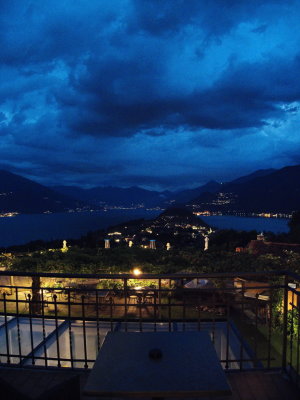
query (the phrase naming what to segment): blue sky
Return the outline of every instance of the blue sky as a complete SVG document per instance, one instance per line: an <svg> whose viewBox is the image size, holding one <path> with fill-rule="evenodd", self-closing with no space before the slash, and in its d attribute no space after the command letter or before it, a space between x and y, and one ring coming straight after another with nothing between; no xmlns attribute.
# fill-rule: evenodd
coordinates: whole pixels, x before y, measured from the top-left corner
<svg viewBox="0 0 300 400"><path fill-rule="evenodd" d="M47 185L61 184L86 186L115 185L126 187L136 185L156 189L173 189L198 186L212 179L224 182L262 168L277 168L300 163L299 107L300 97L300 2L296 0L91 0L23 0L1 1L0 6L0 46L1 50L0 93L0 168L23 175Z"/></svg>

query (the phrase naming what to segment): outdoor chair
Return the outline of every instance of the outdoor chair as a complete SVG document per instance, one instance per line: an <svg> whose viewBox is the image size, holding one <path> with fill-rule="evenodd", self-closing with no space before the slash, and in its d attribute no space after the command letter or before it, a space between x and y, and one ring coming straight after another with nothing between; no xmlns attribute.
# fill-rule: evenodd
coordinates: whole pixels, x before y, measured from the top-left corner
<svg viewBox="0 0 300 400"><path fill-rule="evenodd" d="M139 302L139 299L140 297L134 289L133 291L129 291L129 296L128 294L129 302L132 300L135 304Z"/></svg>
<svg viewBox="0 0 300 400"><path fill-rule="evenodd" d="M145 292L143 296L143 302L147 304L147 303L151 303L151 305L154 301L155 293L151 291L147 291L149 292Z"/></svg>
<svg viewBox="0 0 300 400"><path fill-rule="evenodd" d="M64 291L63 289L55 289L54 292L54 294L56 294L58 299L61 300L63 295Z"/></svg>

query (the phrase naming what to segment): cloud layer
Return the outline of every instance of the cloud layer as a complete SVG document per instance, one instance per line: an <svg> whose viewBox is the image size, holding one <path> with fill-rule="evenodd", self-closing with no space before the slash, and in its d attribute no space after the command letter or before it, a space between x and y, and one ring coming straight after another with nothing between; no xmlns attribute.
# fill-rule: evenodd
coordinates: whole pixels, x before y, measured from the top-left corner
<svg viewBox="0 0 300 400"><path fill-rule="evenodd" d="M298 133L300 93L300 31L296 29L300 16L300 3L295 0L254 0L250 2L245 0L188 0L136 0L88 1L54 0L50 2L12 0L0 3L1 84L0 89L1 167L22 174L46 184L111 185L137 185L159 189L199 185L212 178L225 181L259 168L278 167L299 162L300 139Z"/></svg>

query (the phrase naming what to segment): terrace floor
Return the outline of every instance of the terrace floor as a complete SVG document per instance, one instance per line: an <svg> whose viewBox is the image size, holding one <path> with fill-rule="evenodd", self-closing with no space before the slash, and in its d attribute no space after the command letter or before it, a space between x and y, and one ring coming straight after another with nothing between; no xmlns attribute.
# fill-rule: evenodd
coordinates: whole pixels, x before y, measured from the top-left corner
<svg viewBox="0 0 300 400"><path fill-rule="evenodd" d="M0 368L0 374L1 392L5 399L15 400L19 399L36 399L40 398L47 399L55 398L57 400L63 399L82 400L96 400L96 398L87 397L82 395L81 393L88 377L88 372L78 372L67 370L50 370L52 371L41 370L9 368ZM286 377L276 371L245 371L241 372L227 372L227 377L234 393L230 396L215 398L221 400L298 400L300 397L300 390ZM49 391L55 397L46 397ZM69 391L64 391L64 385ZM210 400L207 398L202 398L202 400ZM74 384L77 377L77 385ZM46 387L48 392L44 392Z"/></svg>

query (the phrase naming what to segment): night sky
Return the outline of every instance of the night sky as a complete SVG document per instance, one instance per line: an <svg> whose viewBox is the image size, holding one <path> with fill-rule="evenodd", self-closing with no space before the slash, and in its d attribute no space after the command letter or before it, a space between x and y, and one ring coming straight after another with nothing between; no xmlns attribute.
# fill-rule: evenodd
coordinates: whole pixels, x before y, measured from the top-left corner
<svg viewBox="0 0 300 400"><path fill-rule="evenodd" d="M174 189L199 186L212 179L223 182L262 168L277 168L300 163L299 107L300 93L300 0L278 0L29 0L0 0L0 53L1 57L0 116L1 135L0 168L14 172L48 185L62 184L87 186L110 185L126 187L135 185L155 189Z"/></svg>

